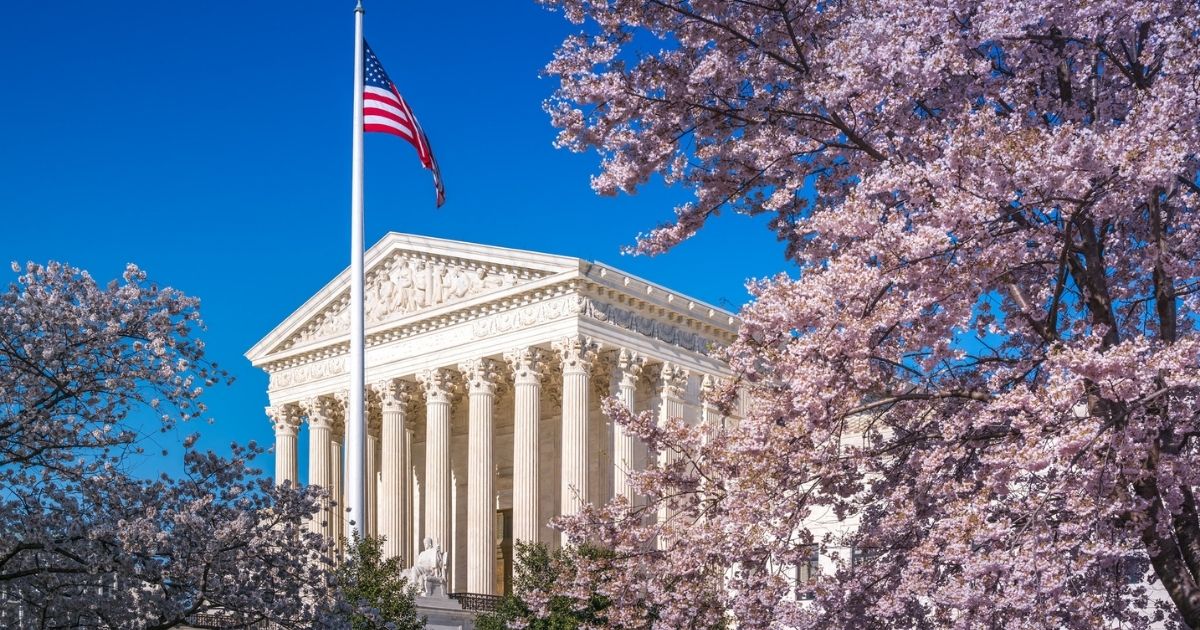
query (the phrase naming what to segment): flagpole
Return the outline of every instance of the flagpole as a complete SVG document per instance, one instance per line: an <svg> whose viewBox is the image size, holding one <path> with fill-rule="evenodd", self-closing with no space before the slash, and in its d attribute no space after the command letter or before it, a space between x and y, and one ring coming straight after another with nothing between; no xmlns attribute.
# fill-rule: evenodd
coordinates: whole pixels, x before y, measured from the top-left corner
<svg viewBox="0 0 1200 630"><path fill-rule="evenodd" d="M354 104L352 152L350 331L350 388L345 419L346 441L346 498L348 510L346 517L353 522L352 527L360 536L364 536L366 519L365 480L365 424L364 401L365 377L364 272L363 98L364 88L363 11L362 2L358 0L355 12Z"/></svg>

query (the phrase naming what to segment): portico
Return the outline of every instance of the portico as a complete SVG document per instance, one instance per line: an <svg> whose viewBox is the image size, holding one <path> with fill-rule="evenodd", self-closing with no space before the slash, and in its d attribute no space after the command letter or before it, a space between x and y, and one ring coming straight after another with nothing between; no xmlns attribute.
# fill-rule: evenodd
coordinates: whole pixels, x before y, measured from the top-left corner
<svg viewBox="0 0 1200 630"><path fill-rule="evenodd" d="M600 413L600 401L611 394L635 408L699 423L713 414L701 395L728 371L712 353L732 340L738 322L731 314L605 265L573 258L393 233L366 252L366 283L368 415L368 532L387 536L386 550L409 566L427 536L444 548L450 589L485 594L502 593L510 581L512 540L561 543L546 522L558 515L578 512L585 503L600 504L619 494L635 500L626 475L653 455ZM328 488L336 498L344 487L342 441L347 383L348 274L343 272L246 353L250 361L270 374L268 415L276 428L276 481L297 483L300 434L307 433L308 483ZM314 530L334 537L349 532L337 508L324 516L312 523Z"/></svg>

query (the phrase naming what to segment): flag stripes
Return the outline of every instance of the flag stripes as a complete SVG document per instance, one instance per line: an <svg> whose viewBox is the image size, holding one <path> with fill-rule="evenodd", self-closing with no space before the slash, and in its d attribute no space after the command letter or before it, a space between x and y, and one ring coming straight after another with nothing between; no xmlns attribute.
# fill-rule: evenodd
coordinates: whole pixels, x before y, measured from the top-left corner
<svg viewBox="0 0 1200 630"><path fill-rule="evenodd" d="M422 165L432 173L436 192L436 201L438 208L444 203L445 197L438 165L433 155L426 136L411 109L385 71L381 63L364 40L363 132L389 133L408 141L416 149Z"/></svg>
<svg viewBox="0 0 1200 630"><path fill-rule="evenodd" d="M416 136L414 128L410 119L403 111L399 98L391 92L368 87L364 91L364 130L389 133L400 136L411 142L415 141Z"/></svg>

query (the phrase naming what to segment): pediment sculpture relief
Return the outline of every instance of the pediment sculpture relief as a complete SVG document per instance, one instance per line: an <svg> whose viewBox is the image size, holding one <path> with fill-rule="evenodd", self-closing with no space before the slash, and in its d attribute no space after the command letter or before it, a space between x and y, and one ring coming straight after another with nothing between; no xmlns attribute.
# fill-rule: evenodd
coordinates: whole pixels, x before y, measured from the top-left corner
<svg viewBox="0 0 1200 630"><path fill-rule="evenodd" d="M365 315L368 326L408 314L463 300L488 292L511 287L532 274L528 271L479 266L472 266L430 258L422 258L394 255L371 271L365 280ZM349 330L348 298L344 297L316 317L301 331L288 340L283 349L341 334Z"/></svg>
<svg viewBox="0 0 1200 630"><path fill-rule="evenodd" d="M405 314L449 303L490 291L514 286L518 281L515 272L490 270L482 267L468 268L436 261L395 257L386 263L368 279L366 302L366 314L368 323L383 321L397 314Z"/></svg>

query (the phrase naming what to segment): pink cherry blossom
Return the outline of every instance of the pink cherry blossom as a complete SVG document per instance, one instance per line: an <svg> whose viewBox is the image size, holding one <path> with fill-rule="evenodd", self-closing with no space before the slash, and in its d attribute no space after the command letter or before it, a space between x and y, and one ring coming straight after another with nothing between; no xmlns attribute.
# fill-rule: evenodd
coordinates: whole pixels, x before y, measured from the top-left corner
<svg viewBox="0 0 1200 630"><path fill-rule="evenodd" d="M542 0L582 29L564 42L546 71L561 84L546 106L565 149L599 153L598 193L633 192L655 176L695 194L672 223L643 235L635 249L655 255L690 237L718 212L768 215L797 272L752 283L738 341L725 354L737 376L716 400L732 417L739 389L749 400L744 416L718 431L608 407L613 419L671 458L637 475L640 503L603 505L560 523L572 537L614 549L616 557L588 563L560 594L599 592L611 598L613 627L680 628L734 621L741 627L854 628L1144 628L1155 622L1200 628L1200 514L1197 509L1200 353L1196 316L1200 291L1197 156L1200 145L1200 7L1174 1L1014 2L872 0L867 2L671 0ZM813 546L831 562L798 599L794 568Z"/></svg>
<svg viewBox="0 0 1200 630"><path fill-rule="evenodd" d="M142 479L130 473L130 461L142 451L144 421L164 430L205 413L200 393L226 376L206 359L194 332L202 327L195 298L149 283L141 270L130 264L122 279L101 287L84 271L58 263L30 264L0 298L0 628L171 628L203 612L230 614L247 624L263 620L294 628L325 627L339 624L323 539L305 526L317 509L318 491L276 485L253 466L263 448L233 444L229 458L198 451L196 434L183 440L185 473L181 478Z"/></svg>

